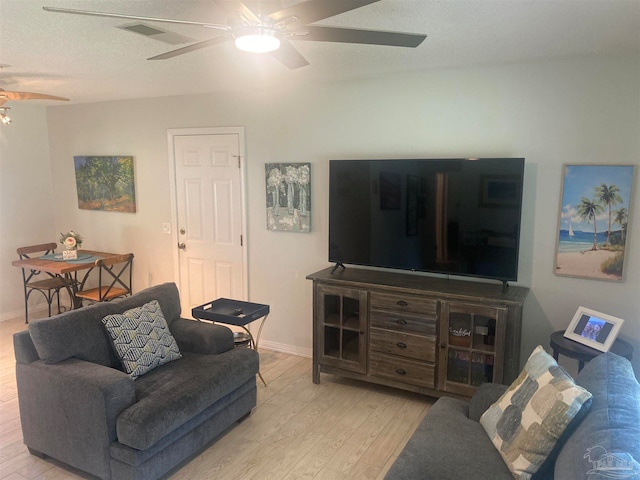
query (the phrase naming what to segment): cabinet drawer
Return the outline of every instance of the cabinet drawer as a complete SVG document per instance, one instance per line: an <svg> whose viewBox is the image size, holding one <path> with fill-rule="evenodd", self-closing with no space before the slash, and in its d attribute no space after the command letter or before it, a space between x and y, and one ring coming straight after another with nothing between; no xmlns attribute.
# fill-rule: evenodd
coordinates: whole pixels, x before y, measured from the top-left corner
<svg viewBox="0 0 640 480"><path fill-rule="evenodd" d="M403 332L430 335L436 335L436 322L435 318L426 318L414 316L392 313L394 312L371 310L370 317L371 326L375 327Z"/></svg>
<svg viewBox="0 0 640 480"><path fill-rule="evenodd" d="M436 356L436 340L435 336L423 336L392 331L375 328L370 328L370 350L372 351L395 355L431 362L435 362Z"/></svg>
<svg viewBox="0 0 640 480"><path fill-rule="evenodd" d="M435 365L397 357L372 352L370 355L370 375L389 379L407 384L430 388L435 388Z"/></svg>
<svg viewBox="0 0 640 480"><path fill-rule="evenodd" d="M394 294L378 292L371 292L371 309L377 309L390 310L394 312L401 313L405 312L410 313L415 313L430 318L436 318L437 308L437 301L433 299L412 295Z"/></svg>

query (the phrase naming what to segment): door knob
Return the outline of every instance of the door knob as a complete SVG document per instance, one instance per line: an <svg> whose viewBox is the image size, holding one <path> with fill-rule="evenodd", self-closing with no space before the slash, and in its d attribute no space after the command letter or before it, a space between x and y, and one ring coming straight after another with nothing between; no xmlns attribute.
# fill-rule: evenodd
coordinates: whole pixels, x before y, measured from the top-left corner
<svg viewBox="0 0 640 480"><path fill-rule="evenodd" d="M179 243L178 244L178 249L185 250L186 250L186 244L182 242L181 242Z"/></svg>

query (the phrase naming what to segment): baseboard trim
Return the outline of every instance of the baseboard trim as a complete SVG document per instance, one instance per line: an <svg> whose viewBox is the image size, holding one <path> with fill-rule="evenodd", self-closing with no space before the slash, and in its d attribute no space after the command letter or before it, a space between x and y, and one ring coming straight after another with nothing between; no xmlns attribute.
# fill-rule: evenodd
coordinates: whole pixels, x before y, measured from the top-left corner
<svg viewBox="0 0 640 480"><path fill-rule="evenodd" d="M310 358L312 357L312 349L303 348L299 347L266 340L262 340L259 344L259 348L263 348L289 354Z"/></svg>

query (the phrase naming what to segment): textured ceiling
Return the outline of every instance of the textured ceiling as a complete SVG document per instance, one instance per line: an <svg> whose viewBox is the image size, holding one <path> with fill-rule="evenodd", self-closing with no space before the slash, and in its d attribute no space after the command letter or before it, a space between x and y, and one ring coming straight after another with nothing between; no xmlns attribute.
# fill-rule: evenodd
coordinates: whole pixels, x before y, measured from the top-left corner
<svg viewBox="0 0 640 480"><path fill-rule="evenodd" d="M180 47L117 28L136 23L126 20L43 12L42 5L225 24L227 18L213 0L0 0L0 64L9 65L0 69L0 87L9 90L30 91L68 97L75 103L271 87L387 75L420 70L503 64L599 53L640 53L640 0L385 0L318 22L323 25L423 33L429 36L417 49L315 42L298 42L294 44L311 65L291 71L268 56L260 56L239 52L231 43L221 44L163 61L147 61L146 58ZM216 31L202 27L156 23L151 25L169 32L169 41L177 35L196 41L217 36ZM294 0L281 0L284 6L298 2Z"/></svg>

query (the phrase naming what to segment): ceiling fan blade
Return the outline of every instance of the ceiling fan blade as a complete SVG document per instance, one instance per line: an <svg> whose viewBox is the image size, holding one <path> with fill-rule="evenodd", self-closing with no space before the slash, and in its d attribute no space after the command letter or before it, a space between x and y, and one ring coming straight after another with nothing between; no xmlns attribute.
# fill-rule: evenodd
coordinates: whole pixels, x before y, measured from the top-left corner
<svg viewBox="0 0 640 480"><path fill-rule="evenodd" d="M217 37L199 42L183 47L158 55L149 58L146 60L162 60L171 58L188 53L201 49L228 41L234 37L225 34Z"/></svg>
<svg viewBox="0 0 640 480"><path fill-rule="evenodd" d="M349 43L379 45L403 47L409 47L414 48L418 46L426 39L426 35L396 32L354 29L338 27L316 26L309 26L304 30L308 31L308 35L302 35L291 37L291 40L302 41L317 41Z"/></svg>
<svg viewBox="0 0 640 480"><path fill-rule="evenodd" d="M277 22L285 20L292 17L297 17L297 24L308 24L352 10L380 1L379 0L310 0L301 2L279 11L269 14L269 17Z"/></svg>
<svg viewBox="0 0 640 480"><path fill-rule="evenodd" d="M280 48L269 53L269 54L290 69L296 69L310 64L295 47L286 39L281 39Z"/></svg>
<svg viewBox="0 0 640 480"><path fill-rule="evenodd" d="M200 26L228 31L232 28L227 25L200 22L184 20L168 19L164 18L140 16L128 15L112 13L91 11L44 6L43 5L43 10L50 12L102 17L128 19L144 21L161 22L167 23L182 24Z"/></svg>
<svg viewBox="0 0 640 480"><path fill-rule="evenodd" d="M18 100L39 99L50 100L69 101L68 98L61 97L45 94L26 92L6 91L0 88L0 101L3 101L3 103L9 100L13 101Z"/></svg>
<svg viewBox="0 0 640 480"><path fill-rule="evenodd" d="M226 12L228 16L232 16L237 15L245 18L249 22L253 24L261 23L259 17L248 7L240 0L213 0L217 5Z"/></svg>
<svg viewBox="0 0 640 480"><path fill-rule="evenodd" d="M282 0L241 0L243 4L257 15L268 16L273 13L279 11L283 9L283 4Z"/></svg>

